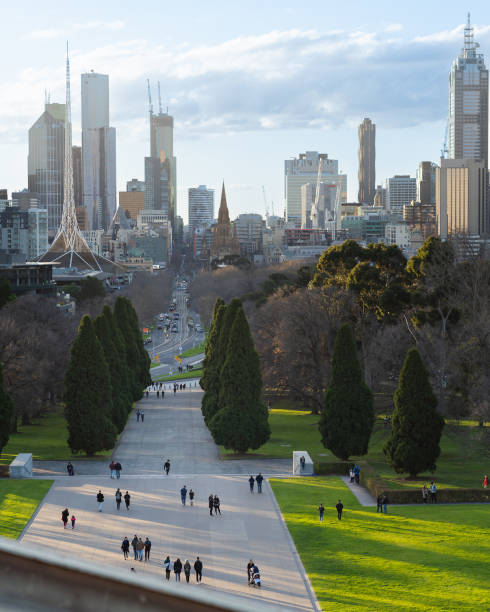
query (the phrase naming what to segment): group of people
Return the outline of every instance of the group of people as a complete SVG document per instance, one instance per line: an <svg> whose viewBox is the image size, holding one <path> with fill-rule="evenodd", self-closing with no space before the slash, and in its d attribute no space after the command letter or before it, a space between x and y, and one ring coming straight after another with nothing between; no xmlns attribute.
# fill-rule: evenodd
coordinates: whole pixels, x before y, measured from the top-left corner
<svg viewBox="0 0 490 612"><path fill-rule="evenodd" d="M120 478L120 474L122 470L122 467L119 461L114 462L113 459L109 465L110 473L110 478L113 479L115 478L118 479Z"/></svg>
<svg viewBox="0 0 490 612"><path fill-rule="evenodd" d="M437 486L433 480L428 487L425 483L422 489L422 499L423 503L427 503L430 496L431 503L437 503Z"/></svg>
<svg viewBox="0 0 490 612"><path fill-rule="evenodd" d="M183 570L185 576L186 582L189 583L191 571L191 565L189 560L185 560L184 565L179 558L172 562L168 554L163 562L163 566L165 570L165 576L166 580L170 580L171 573L174 572L176 581L180 583L180 576ZM197 557L194 563L194 569L197 583L202 583L202 578L203 564L199 557Z"/></svg>
<svg viewBox="0 0 490 612"><path fill-rule="evenodd" d="M64 529L66 529L68 522L70 513L68 509L66 507L62 512L61 514L62 520L64 527ZM71 521L72 529L75 529L76 518L73 514L71 517Z"/></svg>
<svg viewBox="0 0 490 612"><path fill-rule="evenodd" d="M385 494L381 494L377 496L377 513L379 512L384 513L382 512L387 513L387 505L389 504L389 500L387 495Z"/></svg>
<svg viewBox="0 0 490 612"><path fill-rule="evenodd" d="M251 558L247 565L247 569L248 585L252 585L254 586L261 587L261 581L259 569Z"/></svg>
<svg viewBox="0 0 490 612"><path fill-rule="evenodd" d="M211 494L208 498L208 504L210 516L214 515L213 514L213 508L214 510L214 514L216 515L219 513L221 516L220 505L220 500L218 496L216 495Z"/></svg>
<svg viewBox="0 0 490 612"><path fill-rule="evenodd" d="M145 418L144 410L140 410L139 407L136 412L136 419L138 423L141 419L142 424L144 421L144 416Z"/></svg>
<svg viewBox="0 0 490 612"><path fill-rule="evenodd" d="M336 505L338 520L341 520L342 518L343 509L344 507L340 499L339 499L337 504ZM322 502L318 508L320 522L323 522L325 508Z"/></svg>
<svg viewBox="0 0 490 612"><path fill-rule="evenodd" d="M251 494L252 493L254 493L254 485L256 482L257 486L258 493L262 493L262 484L264 479L261 473L259 471L259 473L255 478L251 475L249 479L249 485Z"/></svg>
<svg viewBox="0 0 490 612"><path fill-rule="evenodd" d="M123 496L119 488L118 488L115 493L116 506L117 510L120 510L120 506L123 498L124 500L127 511L129 512L131 496L127 490ZM98 511L102 513L103 506L105 499L104 495L100 489L96 495L96 499L98 506Z"/></svg>
<svg viewBox="0 0 490 612"><path fill-rule="evenodd" d="M360 468L356 463L349 471L350 482L353 483L359 484L360 482Z"/></svg>
<svg viewBox="0 0 490 612"><path fill-rule="evenodd" d="M187 492L187 488L185 484L180 490L181 498L182 505L186 505ZM189 494L189 498L190 504L192 507L194 500L194 496L195 496L194 492L191 487Z"/></svg>
<svg viewBox="0 0 490 612"><path fill-rule="evenodd" d="M143 561L143 550L144 552L144 561L146 562L150 560L150 554L152 543L148 537L143 541L141 537L139 537L135 534L133 540L132 538L131 544L127 537L124 538L121 545L121 549L123 553L124 559L127 560L129 556L130 543L133 550L134 560Z"/></svg>

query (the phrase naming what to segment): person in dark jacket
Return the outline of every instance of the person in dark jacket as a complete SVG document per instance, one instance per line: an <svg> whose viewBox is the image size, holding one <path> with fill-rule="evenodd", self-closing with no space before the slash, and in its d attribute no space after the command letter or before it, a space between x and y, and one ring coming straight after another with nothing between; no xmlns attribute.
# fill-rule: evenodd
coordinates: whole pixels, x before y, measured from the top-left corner
<svg viewBox="0 0 490 612"><path fill-rule="evenodd" d="M251 584L252 578L252 570L254 566L254 563L252 559L250 559L248 564L247 565L247 576L248 584Z"/></svg>
<svg viewBox="0 0 490 612"><path fill-rule="evenodd" d="M180 492L182 505L184 505L184 507L186 503L187 489L185 484L181 489Z"/></svg>
<svg viewBox="0 0 490 612"><path fill-rule="evenodd" d="M182 569L182 563L178 557L174 563L174 569L175 577L176 581L180 581L180 576Z"/></svg>
<svg viewBox="0 0 490 612"><path fill-rule="evenodd" d="M386 515L387 512L387 505L389 504L389 500L387 495L385 494L383 497L382 502L383 510Z"/></svg>
<svg viewBox="0 0 490 612"><path fill-rule="evenodd" d="M116 478L119 479L120 479L120 475L122 468L122 467L119 461L117 463L116 461L114 468L115 466Z"/></svg>
<svg viewBox="0 0 490 612"><path fill-rule="evenodd" d="M122 552L123 550L124 559L127 560L129 555L129 551L130 543L127 537L125 537L123 541L121 547Z"/></svg>
<svg viewBox="0 0 490 612"><path fill-rule="evenodd" d="M102 513L102 509L104 501L104 496L101 491L100 489L96 496L96 498L98 505L98 511Z"/></svg>
<svg viewBox="0 0 490 612"><path fill-rule="evenodd" d="M208 499L208 503L210 514L211 517L213 515L214 499L213 495L211 494Z"/></svg>
<svg viewBox="0 0 490 612"><path fill-rule="evenodd" d="M73 476L74 474L74 468L72 463L70 462L68 462L67 467L67 471L69 476Z"/></svg>
<svg viewBox="0 0 490 612"><path fill-rule="evenodd" d="M190 505L193 506L193 502L195 494L191 487L189 494Z"/></svg>
<svg viewBox="0 0 490 612"><path fill-rule="evenodd" d="M197 557L195 562L194 564L194 568L196 576L196 582L198 583L202 582L202 575L203 565L199 557Z"/></svg>
<svg viewBox="0 0 490 612"><path fill-rule="evenodd" d="M64 525L65 530L68 522L69 515L69 511L66 507L62 512L61 514L62 518L62 521Z"/></svg>
<svg viewBox="0 0 490 612"><path fill-rule="evenodd" d="M383 507L382 500L383 502L383 497L381 494L377 496L377 513L380 512L382 513L383 511Z"/></svg>
<svg viewBox="0 0 490 612"><path fill-rule="evenodd" d="M131 497L127 490L124 496L124 499L126 507L126 508L129 512L130 503L130 499Z"/></svg>
<svg viewBox="0 0 490 612"><path fill-rule="evenodd" d="M169 474L170 466L170 461L168 458L164 465L164 469L167 475Z"/></svg>
<svg viewBox="0 0 490 612"><path fill-rule="evenodd" d="M253 493L254 487L254 483L255 481L252 475L251 475L248 481L249 481L250 488L250 492Z"/></svg>
<svg viewBox="0 0 490 612"><path fill-rule="evenodd" d="M144 544L144 548L145 554L144 558L145 562L150 560L150 553L152 544L148 537L146 537Z"/></svg>
<svg viewBox="0 0 490 612"><path fill-rule="evenodd" d="M165 574L166 580L169 580L170 579L171 569L171 561L169 556L168 554L163 563L163 566L165 570Z"/></svg>
<svg viewBox="0 0 490 612"><path fill-rule="evenodd" d="M220 505L220 501L218 496L216 495L215 494L213 501L213 508L214 506L215 515L217 515L219 513L221 516Z"/></svg>
<svg viewBox="0 0 490 612"><path fill-rule="evenodd" d="M338 515L338 520L341 520L342 516L343 509L343 505L340 499L339 498L337 505L336 503L336 507Z"/></svg>
<svg viewBox="0 0 490 612"><path fill-rule="evenodd" d="M131 545L133 549L134 555L134 560L137 560L138 555L137 552L137 548L138 538L136 534L135 533L133 540L131 541Z"/></svg>
<svg viewBox="0 0 490 612"><path fill-rule="evenodd" d="M191 564L190 566L189 560L185 560L185 562L183 568L187 584L188 583L189 583L191 568Z"/></svg>
<svg viewBox="0 0 490 612"><path fill-rule="evenodd" d="M119 488L118 488L115 494L116 504L118 512L119 512L122 499L122 494Z"/></svg>
<svg viewBox="0 0 490 612"><path fill-rule="evenodd" d="M259 473L256 477L255 479L257 484L258 494L262 493L262 487L263 477L261 473Z"/></svg>

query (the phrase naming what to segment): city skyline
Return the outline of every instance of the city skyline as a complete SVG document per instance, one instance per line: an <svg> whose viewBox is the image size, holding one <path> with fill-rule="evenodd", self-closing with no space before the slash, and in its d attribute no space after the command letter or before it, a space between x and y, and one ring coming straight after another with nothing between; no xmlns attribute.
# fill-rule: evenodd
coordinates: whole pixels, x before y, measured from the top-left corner
<svg viewBox="0 0 490 612"><path fill-rule="evenodd" d="M37 15L35 20L28 17L23 26L23 52L6 69L6 82L14 101L0 106L0 129L4 137L0 151L0 185L14 191L26 187L27 129L41 113L45 88L51 91L51 102L62 102L61 55L64 36L72 40L74 80L90 69L109 75L111 82L111 124L124 136L117 142L117 190L123 190L127 179L144 177L144 156L149 154L145 77L162 82L163 104L175 118L175 154L179 161L177 214L187 217L187 188L204 183L217 189L224 178L229 190L230 217L246 212L266 213L261 190L265 184L269 202L273 201L276 213L282 213L284 204L282 169L284 160L306 150L327 151L348 177L348 201L357 200L357 124L367 115L377 124L377 184L396 174L414 174L420 160L438 161L447 117L447 74L462 45L466 13L454 3L445 4L445 14L436 19L436 10L431 6L422 25L394 7L387 11L375 6L369 19L361 7L355 19L349 14L332 20L327 31L311 29L319 21L307 12L280 10L273 28L269 8L263 9L261 26L246 20L224 30L227 34L202 34L194 38L195 26L178 43L178 27L163 47L156 44L152 27L139 42L132 38L128 29L129 13L122 8L115 20L112 3L100 10L100 21L83 21L83 13L73 22L50 19ZM482 2L471 7L476 38L484 55L490 47L490 26L482 24ZM330 75L322 60L330 56L342 71L325 91L320 82ZM80 144L80 94L74 89L74 143ZM223 94L231 72L237 71L238 86ZM362 95L350 102L350 88L361 84ZM295 66L286 77L277 71L280 65ZM380 70L392 70L382 80L384 89L380 91ZM141 33L136 16L130 31ZM300 91L308 85L311 97L308 101ZM179 21L178 10L171 18L172 23ZM320 78L312 84L313 69ZM258 87L266 89L257 100ZM238 94L246 86L249 96ZM197 21L206 19L198 10ZM280 100L285 87L289 95ZM111 42L103 41L109 31ZM289 90L292 83L300 93ZM222 17L228 23L230 15Z"/></svg>

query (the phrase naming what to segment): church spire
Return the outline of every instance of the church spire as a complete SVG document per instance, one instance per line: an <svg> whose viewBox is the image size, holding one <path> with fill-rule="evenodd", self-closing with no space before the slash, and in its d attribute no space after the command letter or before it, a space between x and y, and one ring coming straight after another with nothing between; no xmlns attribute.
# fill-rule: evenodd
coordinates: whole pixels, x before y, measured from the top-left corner
<svg viewBox="0 0 490 612"><path fill-rule="evenodd" d="M222 189L221 199L218 217L218 224L229 224L230 222L229 213L227 205L224 182L223 180Z"/></svg>

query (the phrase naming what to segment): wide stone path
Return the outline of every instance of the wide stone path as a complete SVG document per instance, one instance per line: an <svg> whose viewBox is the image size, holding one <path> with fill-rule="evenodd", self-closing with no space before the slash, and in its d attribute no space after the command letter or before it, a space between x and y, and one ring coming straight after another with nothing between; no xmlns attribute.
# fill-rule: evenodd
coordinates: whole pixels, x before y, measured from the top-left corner
<svg viewBox="0 0 490 612"><path fill-rule="evenodd" d="M121 480L110 480L107 462L76 462L76 476L66 477L65 463L49 462L37 465L36 474L54 476L55 482L39 511L23 535L22 541L70 556L109 566L119 575L127 574L133 566L137 573L163 576L162 563L165 555L193 562L198 554L204 562L204 580L202 585L181 583L182 588L212 588L237 594L253 600L274 604L281 610L313 610L315 606L291 540L277 509L268 483L264 483L264 494L249 494L248 473L290 474L290 462L220 461L217 450L203 421L200 409L201 391L193 390L156 398L155 394L139 403L146 416L143 424L132 415L113 456L123 465ZM150 563L123 560L120 544L125 535L131 540L134 534L151 540L153 544ZM246 564L251 557L258 564L264 582L261 590L246 586ZM132 495L129 513L123 507L117 512L114 496L117 486ZM63 529L60 512L66 507L78 518L75 530ZM179 491L184 484L196 492L195 506L182 506ZM207 498L210 493L220 496L222 516L209 516ZM97 511L96 494L100 488L106 499L102 514ZM169 477L163 474L163 463L168 457L172 465ZM88 466L100 473L83 473Z"/></svg>

